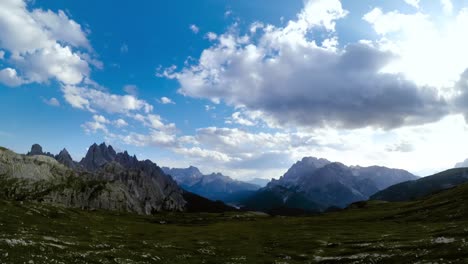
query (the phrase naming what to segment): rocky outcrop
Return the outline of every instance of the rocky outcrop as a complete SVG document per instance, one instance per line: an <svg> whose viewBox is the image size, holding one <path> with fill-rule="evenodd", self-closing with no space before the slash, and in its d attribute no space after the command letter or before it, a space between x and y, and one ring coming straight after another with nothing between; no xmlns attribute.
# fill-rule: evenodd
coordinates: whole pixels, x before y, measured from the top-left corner
<svg viewBox="0 0 468 264"><path fill-rule="evenodd" d="M193 166L191 166L187 168L174 168L162 167L162 169L165 173L169 175L184 188L189 188L198 182L202 179L204 175L201 173L199 169Z"/></svg>
<svg viewBox="0 0 468 264"><path fill-rule="evenodd" d="M86 155L80 162L81 166L88 171L95 171L99 169L104 165L115 160L117 154L112 146L108 146L104 143L97 145L96 143L89 147Z"/></svg>
<svg viewBox="0 0 468 264"><path fill-rule="evenodd" d="M38 144L33 144L31 148L31 151L27 153L28 156L32 156L39 155L48 156L54 158L54 155L48 152L47 153L43 152L42 146Z"/></svg>
<svg viewBox="0 0 468 264"><path fill-rule="evenodd" d="M60 163L71 169L76 169L77 167L76 161L75 163L68 151L64 148L59 154L55 156L55 159Z"/></svg>
<svg viewBox="0 0 468 264"><path fill-rule="evenodd" d="M41 155L42 149L35 145L29 155L22 156L5 149L0 149L0 194L15 200L33 200L64 205L70 207L124 211L142 214L150 214L161 211L184 211L187 203L183 198L184 192L171 177L165 175L157 165L150 161L138 161L135 156L131 157L126 152L116 154L112 147L102 144L98 146L96 144L91 146L82 164L87 168L76 168L68 152L64 150L56 156L57 160L49 156Z"/></svg>

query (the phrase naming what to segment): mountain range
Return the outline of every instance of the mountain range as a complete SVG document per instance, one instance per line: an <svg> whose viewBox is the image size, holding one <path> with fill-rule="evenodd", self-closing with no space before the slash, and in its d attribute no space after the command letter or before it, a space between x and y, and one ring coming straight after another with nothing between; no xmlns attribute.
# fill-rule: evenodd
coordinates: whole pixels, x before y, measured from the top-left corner
<svg viewBox="0 0 468 264"><path fill-rule="evenodd" d="M172 178L164 173L156 164L149 160L140 161L134 156L130 156L127 152L117 153L112 147L104 144L99 145L95 144L89 147L86 155L79 163L74 161L65 149L55 156L49 153L44 153L40 145L35 144L27 155L20 155L3 148L0 149L0 170L1 194L7 198L17 200L31 200L87 209L100 209L130 212L141 214L151 214L162 211L228 211L234 209L219 202L214 202L182 189Z"/></svg>
<svg viewBox="0 0 468 264"><path fill-rule="evenodd" d="M434 175L421 178L416 180L403 182L398 184L393 185L371 196L370 199L375 200L381 200L394 202L401 201L408 201L417 199L437 193L457 186L468 182L468 168L456 168L441 172Z"/></svg>
<svg viewBox="0 0 468 264"><path fill-rule="evenodd" d="M26 155L21 155L0 147L0 198L60 204L68 207L94 210L99 209L146 214L152 214L163 211L210 212L222 212L236 209L225 204L231 204L243 209L283 214L302 212L320 212L342 208L359 201L372 200L397 201L407 201L421 198L468 182L468 168L451 169L428 177L419 178L404 170L375 166L366 167L356 166L347 166L341 163L312 157L306 157L296 163L278 180L273 179L263 188L257 185L233 179L220 173L204 174L196 167L180 168L161 168L151 160L139 160L125 152L116 152L112 146L103 143L90 146L85 156L78 162L74 161L66 149L55 155L45 151L36 143Z"/></svg>
<svg viewBox="0 0 468 264"><path fill-rule="evenodd" d="M271 211L297 209L314 212L318 212L326 210L330 208L342 208L354 202L359 201L366 200L373 194L394 184L410 180L414 180L418 178L407 171L376 166L368 167L353 166L349 167L341 163L310 157L306 157L294 164L280 179L271 181L266 187L261 189L243 202L244 208L252 210Z"/></svg>
<svg viewBox="0 0 468 264"><path fill-rule="evenodd" d="M171 168L163 167L162 170L167 174L173 177L173 178L180 186L186 190L215 201L219 200L227 203L236 204L240 201L253 194L257 190L261 188L260 186L253 184L232 179L232 178L219 173L214 173L206 175L202 174L198 168L191 166L188 168Z"/></svg>

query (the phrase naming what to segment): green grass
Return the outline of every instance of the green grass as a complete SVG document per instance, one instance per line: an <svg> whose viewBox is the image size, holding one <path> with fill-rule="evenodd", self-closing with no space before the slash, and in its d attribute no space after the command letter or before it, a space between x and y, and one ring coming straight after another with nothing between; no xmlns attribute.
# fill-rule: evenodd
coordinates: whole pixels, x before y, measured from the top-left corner
<svg viewBox="0 0 468 264"><path fill-rule="evenodd" d="M99 211L91 212L63 208L36 203L0 201L0 263L217 263L410 263L463 263L468 256L468 193L468 186L462 186L419 201L400 203L388 203L376 201L358 204L345 211L310 217L271 217L253 213L198 214L166 213L153 216L142 216Z"/></svg>

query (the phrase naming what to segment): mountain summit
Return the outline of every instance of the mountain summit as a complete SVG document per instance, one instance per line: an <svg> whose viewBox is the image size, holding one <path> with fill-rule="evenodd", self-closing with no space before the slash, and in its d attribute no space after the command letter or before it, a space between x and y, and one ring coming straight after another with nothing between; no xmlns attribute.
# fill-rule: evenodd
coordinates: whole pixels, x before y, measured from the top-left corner
<svg viewBox="0 0 468 264"><path fill-rule="evenodd" d="M279 209L299 209L309 211L322 211L332 207L345 207L350 204L357 201L367 200L373 194L389 186L405 181L417 179L417 177L406 171L375 166L370 167L348 166L338 162L331 162L325 159L320 159L312 157L306 157L294 164L280 179L271 181L266 187L261 189L254 195L245 201L246 208L256 210L269 211Z"/></svg>
<svg viewBox="0 0 468 264"><path fill-rule="evenodd" d="M79 162L86 170L90 171L94 171L100 168L105 164L114 161L117 155L117 154L111 145L108 146L104 143L98 145L95 143L89 147L86 156Z"/></svg>

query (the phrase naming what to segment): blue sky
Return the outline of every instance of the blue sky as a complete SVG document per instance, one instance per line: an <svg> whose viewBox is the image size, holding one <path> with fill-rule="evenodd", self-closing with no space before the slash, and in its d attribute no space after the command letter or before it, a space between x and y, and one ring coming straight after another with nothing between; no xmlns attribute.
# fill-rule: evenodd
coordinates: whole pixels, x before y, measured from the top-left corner
<svg viewBox="0 0 468 264"><path fill-rule="evenodd" d="M95 142L106 142L164 166L184 167L196 165L206 172L219 171L238 178L279 177L294 162L304 156L316 156L353 165L382 165L406 169L421 175L450 167L468 157L468 152L459 147L466 134L465 79L463 72L468 66L468 55L463 45L468 42L462 31L468 27L468 1L429 0L371 1L332 0L256 1L96 1L6 0L0 6L0 145L25 153L33 143L39 143L48 151L57 153L65 146L77 161L84 155L88 146ZM451 152L441 158L440 152Z"/></svg>

